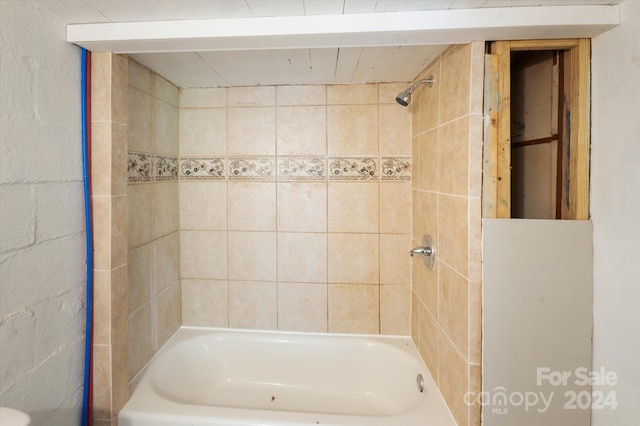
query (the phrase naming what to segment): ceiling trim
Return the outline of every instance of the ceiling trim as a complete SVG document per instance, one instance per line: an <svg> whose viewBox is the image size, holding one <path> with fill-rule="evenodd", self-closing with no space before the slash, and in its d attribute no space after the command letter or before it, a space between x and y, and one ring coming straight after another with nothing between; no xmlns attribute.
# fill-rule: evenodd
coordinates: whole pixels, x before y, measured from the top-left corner
<svg viewBox="0 0 640 426"><path fill-rule="evenodd" d="M67 25L67 40L91 51L112 51L116 53L137 53L316 48L447 44L467 43L476 40L512 40L532 38L591 38L619 24L619 5L593 6L517 7L358 14L191 20L87 24Z"/></svg>

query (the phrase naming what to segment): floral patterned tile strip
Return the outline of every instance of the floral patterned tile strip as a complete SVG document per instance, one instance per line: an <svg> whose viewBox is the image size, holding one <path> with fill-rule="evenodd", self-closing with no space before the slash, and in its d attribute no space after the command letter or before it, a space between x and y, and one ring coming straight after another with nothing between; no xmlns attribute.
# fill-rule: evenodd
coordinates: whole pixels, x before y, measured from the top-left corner
<svg viewBox="0 0 640 426"><path fill-rule="evenodd" d="M315 157L283 157L278 159L278 180L323 180L327 178L326 163L323 158Z"/></svg>
<svg viewBox="0 0 640 426"><path fill-rule="evenodd" d="M178 179L178 159L174 157L155 156L155 181L172 181Z"/></svg>
<svg viewBox="0 0 640 426"><path fill-rule="evenodd" d="M248 158L228 158L228 176L230 180L266 180L270 181L275 179L276 174L274 166L275 162L273 158Z"/></svg>
<svg viewBox="0 0 640 426"><path fill-rule="evenodd" d="M376 158L329 158L329 179L334 180L376 180L378 177L378 168Z"/></svg>
<svg viewBox="0 0 640 426"><path fill-rule="evenodd" d="M128 152L128 159L127 182L150 182L152 179L152 161L153 159L151 155L134 152Z"/></svg>
<svg viewBox="0 0 640 426"><path fill-rule="evenodd" d="M225 180L225 170L224 159L218 158L185 158L180 160L180 169L179 171L181 180Z"/></svg>
<svg viewBox="0 0 640 426"><path fill-rule="evenodd" d="M381 180L411 180L412 174L412 169L411 158L407 157L396 158L386 157L381 158L382 169Z"/></svg>

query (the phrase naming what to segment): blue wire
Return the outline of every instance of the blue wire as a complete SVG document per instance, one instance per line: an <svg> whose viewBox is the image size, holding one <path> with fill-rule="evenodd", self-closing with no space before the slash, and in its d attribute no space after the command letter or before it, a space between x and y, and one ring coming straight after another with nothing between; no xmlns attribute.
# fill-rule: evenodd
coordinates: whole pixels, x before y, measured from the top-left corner
<svg viewBox="0 0 640 426"><path fill-rule="evenodd" d="M83 173L86 237L86 255L87 279L86 288L87 292L86 301L85 355L83 393L83 402L81 426L88 426L90 419L88 419L90 370L91 356L91 327L93 290L92 285L93 280L92 235L90 200L89 175L89 160L87 126L87 95L86 91L88 82L87 79L87 51L82 48L81 55L81 120L82 142Z"/></svg>

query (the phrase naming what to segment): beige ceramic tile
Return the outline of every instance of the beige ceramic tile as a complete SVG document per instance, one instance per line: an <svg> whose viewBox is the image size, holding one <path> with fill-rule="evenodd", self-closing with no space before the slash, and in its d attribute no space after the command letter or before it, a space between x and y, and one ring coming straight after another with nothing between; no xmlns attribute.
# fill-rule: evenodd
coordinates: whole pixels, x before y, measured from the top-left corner
<svg viewBox="0 0 640 426"><path fill-rule="evenodd" d="M154 153L167 156L178 156L179 150L178 142L179 140L179 120L180 116L178 108L163 101L156 100L152 102L152 136L154 149Z"/></svg>
<svg viewBox="0 0 640 426"><path fill-rule="evenodd" d="M152 337L151 303L145 305L137 311L129 315L128 320L128 367L129 379L132 379L144 366L151 358L154 353Z"/></svg>
<svg viewBox="0 0 640 426"><path fill-rule="evenodd" d="M380 233L399 233L406 234L410 233L412 229L411 211L411 195L412 197L411 184L408 182L380 182Z"/></svg>
<svg viewBox="0 0 640 426"><path fill-rule="evenodd" d="M111 120L118 123L125 125L127 124L127 116L128 112L127 108L128 98L128 60L127 56L114 54L112 57L111 80Z"/></svg>
<svg viewBox="0 0 640 426"><path fill-rule="evenodd" d="M389 285L380 285L380 334L402 335L406 336L410 334L411 300L411 288L409 285L403 286Z"/></svg>
<svg viewBox="0 0 640 426"><path fill-rule="evenodd" d="M327 98L326 91L327 93L326 86L322 85L303 85L299 86L276 86L277 105L326 105Z"/></svg>
<svg viewBox="0 0 640 426"><path fill-rule="evenodd" d="M409 255L412 243L410 234L380 234L380 284L410 285L411 281L411 258Z"/></svg>
<svg viewBox="0 0 640 426"><path fill-rule="evenodd" d="M155 294L159 294L178 281L180 274L180 242L179 238L180 232L176 231L158 239L152 243L155 250L155 281L154 290Z"/></svg>
<svg viewBox="0 0 640 426"><path fill-rule="evenodd" d="M127 240L128 236L127 201L127 196L116 196L111 198L111 249L110 247L111 255L110 260L111 270L127 263Z"/></svg>
<svg viewBox="0 0 640 426"><path fill-rule="evenodd" d="M190 280L184 279L181 281L182 287L182 317L183 325L192 326L224 327L228 326L228 281L200 280Z"/></svg>
<svg viewBox="0 0 640 426"><path fill-rule="evenodd" d="M421 243L424 235L429 234L432 238L436 246L436 250L439 250L438 243L438 199L436 193L418 190L413 190L412 203L413 233L413 239Z"/></svg>
<svg viewBox="0 0 640 426"><path fill-rule="evenodd" d="M227 184L223 182L197 181L183 181L179 183L180 213L180 228L184 230L227 230Z"/></svg>
<svg viewBox="0 0 640 426"><path fill-rule="evenodd" d="M445 263L440 263L439 290L439 322L443 330L447 333L449 337L461 353L466 355L468 353L469 325L469 281L451 269Z"/></svg>
<svg viewBox="0 0 640 426"><path fill-rule="evenodd" d="M404 83L379 83L379 104L393 104L399 106L395 100L398 94L408 88L412 84L408 82ZM410 115L411 111L410 108L406 108Z"/></svg>
<svg viewBox="0 0 640 426"><path fill-rule="evenodd" d="M93 286L94 291L93 300L93 316L94 320L93 335L93 340L94 344L105 345L111 345L111 271L104 271L98 270L93 272L94 277Z"/></svg>
<svg viewBox="0 0 640 426"><path fill-rule="evenodd" d="M481 363L482 357L482 282L470 281L469 286L469 358L470 362Z"/></svg>
<svg viewBox="0 0 640 426"><path fill-rule="evenodd" d="M103 121L111 121L111 87L112 83L111 76L113 54L110 52L100 52L92 54L91 61L91 118L92 122Z"/></svg>
<svg viewBox="0 0 640 426"><path fill-rule="evenodd" d="M441 112L441 103L450 102L453 100L442 96L442 89L441 63L439 59L433 66L429 68L421 75L421 79L425 79L432 75L434 79L433 87L429 87L428 84L422 84L414 91L413 96L412 103L419 104L419 131L422 132L435 128L439 123L438 119Z"/></svg>
<svg viewBox="0 0 640 426"><path fill-rule="evenodd" d="M182 309L181 296L181 288L179 282L176 281L173 285L158 295L155 300L157 313L157 337L156 348L162 347L166 342L180 326L182 322L181 313Z"/></svg>
<svg viewBox="0 0 640 426"><path fill-rule="evenodd" d="M482 213L481 198L469 198L469 271L468 275L471 280L482 281Z"/></svg>
<svg viewBox="0 0 640 426"><path fill-rule="evenodd" d="M179 134L180 148L179 146L180 155L186 157L224 157L227 152L227 111L223 108L205 108L201 109L180 109L180 125Z"/></svg>
<svg viewBox="0 0 640 426"><path fill-rule="evenodd" d="M469 116L469 195L475 197L480 197L482 194L483 150L483 116L479 114L477 115Z"/></svg>
<svg viewBox="0 0 640 426"><path fill-rule="evenodd" d="M430 314L424 305L420 303L419 307L420 325L420 339L419 350L422 357L436 383L439 383L439 362L438 337L440 333L438 324L434 317Z"/></svg>
<svg viewBox="0 0 640 426"><path fill-rule="evenodd" d="M336 283L378 284L379 280L379 238L377 234L329 234L328 239L328 282Z"/></svg>
<svg viewBox="0 0 640 426"><path fill-rule="evenodd" d="M126 195L127 191L127 127L118 123L112 123L112 137L111 156L112 166L111 182L111 195Z"/></svg>
<svg viewBox="0 0 640 426"><path fill-rule="evenodd" d="M113 407L114 413L118 413L122 409L129 399L129 369L127 355L127 338L125 334L112 346L113 358L113 375L112 379L113 387Z"/></svg>
<svg viewBox="0 0 640 426"><path fill-rule="evenodd" d="M181 278L212 279L227 279L227 232L213 231L181 231L180 241L181 269Z"/></svg>
<svg viewBox="0 0 640 426"><path fill-rule="evenodd" d="M278 253L277 257L278 267L278 282L327 283L327 235L323 233L310 234L296 233L284 233L280 232L278 235Z"/></svg>
<svg viewBox="0 0 640 426"><path fill-rule="evenodd" d="M178 182L157 182L152 185L153 189L153 211L152 215L153 227L153 237L157 238L179 230L180 226L179 221L179 198L178 193L179 191Z"/></svg>
<svg viewBox="0 0 640 426"><path fill-rule="evenodd" d="M438 195L438 221L439 230L438 234L439 258L455 269L462 275L467 276L468 272L468 199L465 197L458 197L446 195Z"/></svg>
<svg viewBox="0 0 640 426"><path fill-rule="evenodd" d="M327 149L327 133L326 107L322 106L286 106L277 108L277 151L278 155L326 155Z"/></svg>
<svg viewBox="0 0 640 426"><path fill-rule="evenodd" d="M328 292L328 328L329 332L338 333L370 333L377 334L379 331L379 291L378 286L330 284Z"/></svg>
<svg viewBox="0 0 640 426"><path fill-rule="evenodd" d="M253 282L229 281L229 326L233 328L256 329L277 329L277 284L274 282Z"/></svg>
<svg viewBox="0 0 640 426"><path fill-rule="evenodd" d="M276 132L276 117L275 108L271 107L256 107L252 108L228 108L228 146L227 151L229 155L273 156L276 152L275 136Z"/></svg>
<svg viewBox="0 0 640 426"><path fill-rule="evenodd" d="M153 73L152 84L153 85L152 89L154 97L176 107L180 106L179 105L179 89L170 82L157 74Z"/></svg>
<svg viewBox="0 0 640 426"><path fill-rule="evenodd" d="M112 133L113 123L109 122L97 122L92 124L91 129L92 154L91 159L91 187L93 196L111 196L111 183L113 171L112 152Z"/></svg>
<svg viewBox="0 0 640 426"><path fill-rule="evenodd" d="M270 106L275 105L275 86L264 86L260 87L232 87L228 88L228 106Z"/></svg>
<svg viewBox="0 0 640 426"><path fill-rule="evenodd" d="M439 283L438 284L440 263L437 259L432 270L428 270L422 261L422 259L414 258L413 261L413 268L420 270L419 274L420 278L417 288L418 293L422 302L434 318L438 320L439 318L439 305L438 293ZM414 241L415 246L420 246L421 242Z"/></svg>
<svg viewBox="0 0 640 426"><path fill-rule="evenodd" d="M419 99L417 102L413 102L406 108L409 108L411 112L412 118L412 122L411 129L412 139L416 138L420 133L420 104Z"/></svg>
<svg viewBox="0 0 640 426"><path fill-rule="evenodd" d="M102 419L98 419L94 416L92 423L92 426L118 426L117 418L115 418L108 420Z"/></svg>
<svg viewBox="0 0 640 426"><path fill-rule="evenodd" d="M328 289L326 284L282 283L278 283L278 329L283 330L313 332L327 332L327 293Z"/></svg>
<svg viewBox="0 0 640 426"><path fill-rule="evenodd" d="M227 106L227 88L185 88L180 90L180 108L202 108L223 107Z"/></svg>
<svg viewBox="0 0 640 426"><path fill-rule="evenodd" d="M472 395L480 395L481 391L482 379L482 366L478 364L469 364L469 392L472 392ZM469 407L469 426L477 425L481 425L481 405L475 402Z"/></svg>
<svg viewBox="0 0 640 426"><path fill-rule="evenodd" d="M378 104L378 84L352 84L350 85L331 85L327 86L327 103L330 105L335 105L339 104L343 105L368 104Z"/></svg>
<svg viewBox="0 0 640 426"><path fill-rule="evenodd" d="M152 93L151 92L151 71L146 67L140 64L129 58L128 63L128 82L129 86L133 87L142 91L148 94Z"/></svg>
<svg viewBox="0 0 640 426"><path fill-rule="evenodd" d="M112 269L111 257L112 241L112 223L111 219L112 207L111 202L112 197L92 197L92 216L94 239L94 269L108 270Z"/></svg>
<svg viewBox="0 0 640 426"><path fill-rule="evenodd" d="M440 127L439 132L439 142L437 146L438 160L437 159L438 191L443 193L466 196L468 194L469 138L469 121L468 117L464 117L451 122Z"/></svg>
<svg viewBox="0 0 640 426"><path fill-rule="evenodd" d="M142 184L140 185L128 185L127 190L128 216L128 247L131 249L147 243L152 240L152 219L151 215L153 206L153 185L149 184Z"/></svg>
<svg viewBox="0 0 640 426"><path fill-rule="evenodd" d="M481 114L483 113L484 81L484 75L485 43L480 41L470 43L472 59L471 60L471 77L470 100L470 112Z"/></svg>
<svg viewBox="0 0 640 426"><path fill-rule="evenodd" d="M419 347L419 332L420 328L419 315L419 310L420 302L417 294L413 289L411 292L411 336L412 340L417 347Z"/></svg>
<svg viewBox="0 0 640 426"><path fill-rule="evenodd" d="M250 231L276 231L276 184L273 182L228 182L228 224L229 230Z"/></svg>
<svg viewBox="0 0 640 426"><path fill-rule="evenodd" d="M375 233L379 232L379 184L371 182L330 182L328 185L328 228L329 232L358 232Z"/></svg>
<svg viewBox="0 0 640 426"><path fill-rule="evenodd" d="M153 274L154 253L153 252L153 243L149 243L130 250L128 256L128 282L129 292L128 303L129 313L138 309L151 299L151 293Z"/></svg>
<svg viewBox="0 0 640 426"><path fill-rule="evenodd" d="M277 222L279 231L292 232L327 232L327 183L296 182L292 183L279 182L277 185Z"/></svg>
<svg viewBox="0 0 640 426"><path fill-rule="evenodd" d="M229 232L229 279L235 280L264 281L276 281L276 232Z"/></svg>
<svg viewBox="0 0 640 426"><path fill-rule="evenodd" d="M469 391L469 368L468 364L449 339L444 333L440 333L439 340L439 388L458 425L468 425L468 408L464 401L464 395Z"/></svg>
<svg viewBox="0 0 640 426"><path fill-rule="evenodd" d="M380 156L411 156L411 110L397 104L389 105L379 105L379 124Z"/></svg>
<svg viewBox="0 0 640 426"><path fill-rule="evenodd" d="M423 133L418 137L413 139L413 172L412 177L413 187L425 190L435 191L437 190L439 178L438 173L438 152L439 136L438 129L433 129Z"/></svg>
<svg viewBox="0 0 640 426"><path fill-rule="evenodd" d="M378 142L378 105L351 105L349 106L328 106L327 115L328 154L334 156L358 156L377 155L379 151Z"/></svg>
<svg viewBox="0 0 640 426"><path fill-rule="evenodd" d="M110 300L111 304L111 344L115 344L127 336L128 294L128 288L127 265L124 265L112 271L111 272L111 279L110 288L111 296Z"/></svg>
<svg viewBox="0 0 640 426"><path fill-rule="evenodd" d="M463 116L469 113L470 88L471 48L469 44L455 46L442 58L441 81L440 97L443 101L441 102L440 123L444 123Z"/></svg>
<svg viewBox="0 0 640 426"><path fill-rule="evenodd" d="M97 418L110 418L112 412L111 389L112 391L111 374L111 345L93 344L93 394L93 415Z"/></svg>
<svg viewBox="0 0 640 426"><path fill-rule="evenodd" d="M130 86L128 96L128 124L127 128L128 132L128 149L131 151L146 153L153 153L153 147L151 137L151 98L149 94Z"/></svg>
<svg viewBox="0 0 640 426"><path fill-rule="evenodd" d="M127 350L128 340L125 329L125 333L117 339L111 347L112 353L112 393L113 409L114 413L118 413L129 399L129 388L128 361ZM126 314L124 317L126 322Z"/></svg>

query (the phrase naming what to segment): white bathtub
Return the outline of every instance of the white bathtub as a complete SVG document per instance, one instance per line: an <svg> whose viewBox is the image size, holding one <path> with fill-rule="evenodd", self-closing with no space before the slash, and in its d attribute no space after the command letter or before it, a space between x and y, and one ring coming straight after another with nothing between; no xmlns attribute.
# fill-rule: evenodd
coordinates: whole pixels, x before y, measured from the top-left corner
<svg viewBox="0 0 640 426"><path fill-rule="evenodd" d="M131 398L118 415L118 426L198 426L205 425L228 426L322 425L345 426L447 426L456 424L410 338L369 335L347 335L268 332L182 327L159 352L139 376ZM417 380L419 374L424 378L424 392L419 392Z"/></svg>

